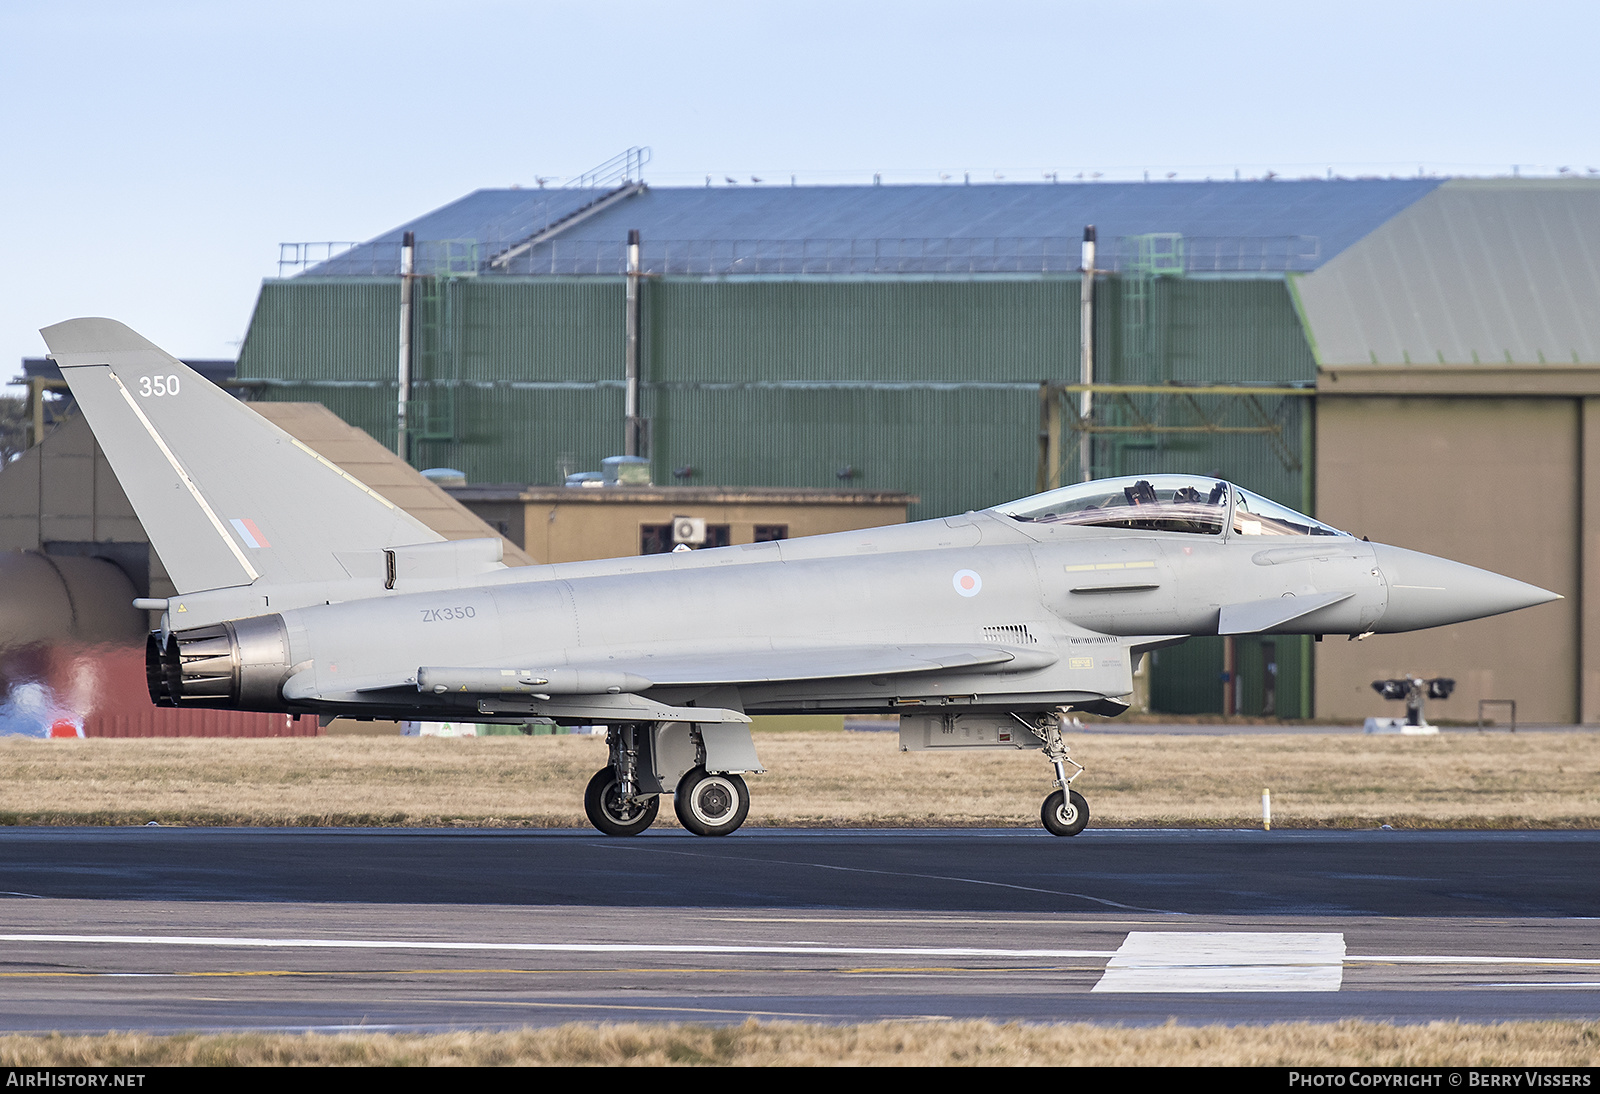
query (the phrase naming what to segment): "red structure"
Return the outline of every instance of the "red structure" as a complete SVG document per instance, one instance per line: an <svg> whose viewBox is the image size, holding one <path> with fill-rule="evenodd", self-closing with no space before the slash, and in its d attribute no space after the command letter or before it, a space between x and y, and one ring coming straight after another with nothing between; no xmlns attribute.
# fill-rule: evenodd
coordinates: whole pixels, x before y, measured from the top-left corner
<svg viewBox="0 0 1600 1094"><path fill-rule="evenodd" d="M156 707L150 701L146 687L143 649L118 646L35 645L5 651L0 657L0 683L4 689L4 717L0 731L44 737L258 737L317 736L322 732L316 717L192 708Z"/></svg>

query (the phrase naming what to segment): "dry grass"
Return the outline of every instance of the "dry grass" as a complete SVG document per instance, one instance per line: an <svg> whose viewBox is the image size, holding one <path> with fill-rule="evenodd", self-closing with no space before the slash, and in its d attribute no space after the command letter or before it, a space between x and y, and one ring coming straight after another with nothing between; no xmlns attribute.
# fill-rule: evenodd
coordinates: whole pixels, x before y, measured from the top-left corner
<svg viewBox="0 0 1600 1094"><path fill-rule="evenodd" d="M0 1036L0 1065L15 1067L58 1066L128 1067L181 1065L440 1066L902 1065L1271 1066L1590 1066L1600 1063L1600 1024L1589 1022L1522 1022L1488 1025L1449 1023L1407 1026L1358 1021L1230 1027L1169 1025L1134 1029L1077 1024L1039 1026L972 1021L829 1026L748 1021L742 1026L642 1025L576 1025L498 1033L471 1032L430 1035L300 1035L282 1034L51 1036Z"/></svg>
<svg viewBox="0 0 1600 1094"><path fill-rule="evenodd" d="M178 823L216 825L583 826L581 791L606 756L601 739L576 736L462 738L339 738L0 740L0 824ZM1261 788L1272 789L1275 826L1592 827L1600 822L1600 733L1449 734L1428 738L1298 735L1237 737L1080 736L1073 754L1089 768L1075 785L1088 797L1097 827L1259 825ZM1034 825L1051 776L1038 752L900 753L893 733L759 732L757 747L771 773L753 778L752 825L871 826Z"/></svg>

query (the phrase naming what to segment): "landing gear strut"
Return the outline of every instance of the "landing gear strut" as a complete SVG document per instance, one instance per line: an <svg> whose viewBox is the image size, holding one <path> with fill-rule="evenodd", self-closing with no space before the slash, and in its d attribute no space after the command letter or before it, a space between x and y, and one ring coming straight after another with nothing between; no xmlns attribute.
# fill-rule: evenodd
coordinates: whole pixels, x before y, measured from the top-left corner
<svg viewBox="0 0 1600 1094"><path fill-rule="evenodd" d="M591 779L586 789L584 800L585 812L591 824L604 834L620 836L636 835L646 830L655 820L659 810L659 797L654 795L625 797L614 769L607 767L597 772Z"/></svg>
<svg viewBox="0 0 1600 1094"><path fill-rule="evenodd" d="M638 762L639 757L638 736L646 730L644 726L622 725L608 729L610 764L592 777L585 791L584 804L587 817L595 828L607 835L628 836L641 834L654 822L659 810L659 795L640 793Z"/></svg>
<svg viewBox="0 0 1600 1094"><path fill-rule="evenodd" d="M1054 766L1057 789L1045 799L1041 811L1042 824L1052 834L1058 836L1073 836L1084 830L1089 818L1089 811L1085 798L1071 789L1070 783L1084 770L1083 766L1072 760L1060 730L1060 717L1052 718L1042 734L1044 755ZM1069 777L1066 771L1067 764L1076 769Z"/></svg>

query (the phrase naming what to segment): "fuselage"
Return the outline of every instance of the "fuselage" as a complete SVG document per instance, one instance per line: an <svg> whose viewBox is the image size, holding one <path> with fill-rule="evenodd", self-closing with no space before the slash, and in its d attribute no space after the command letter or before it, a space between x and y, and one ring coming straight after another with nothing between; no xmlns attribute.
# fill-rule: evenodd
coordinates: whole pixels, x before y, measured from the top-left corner
<svg viewBox="0 0 1600 1094"><path fill-rule="evenodd" d="M1082 705L1129 694L1135 662L1144 650L1198 635L1223 633L1350 634L1405 630L1510 610L1554 595L1485 571L1326 530L1318 534L1262 534L1258 520L1211 524L1209 533L1048 521L988 510L957 517L831 535L688 552L493 571L472 582L352 589L353 598L286 608L240 631L260 635L233 656L265 681L294 679L280 695L272 686L236 689L239 705L376 717L449 718L492 714L479 690L418 689L418 671L433 666L606 675L591 678L648 681L639 693L670 706L712 702L748 712L882 712L934 705L996 711ZM276 607L294 595L280 588Z"/></svg>
<svg viewBox="0 0 1600 1094"><path fill-rule="evenodd" d="M1069 703L1128 693L1139 647L1190 635L1216 633L1223 604L1334 591L1352 596L1281 629L1285 633L1360 633L1381 619L1388 597L1370 545L1350 538L1276 537L1271 542L1067 526L1026 526L987 511L944 520L775 543L504 571L473 585L284 610L288 664L313 673L320 709L360 707L375 717L419 710L474 710L465 698L367 693L395 677L396 666L458 665L544 669L612 667L650 677L655 663L821 648L991 644L1015 651L1019 663L939 672L812 680L744 680L737 685L742 708L750 712L883 711L930 703L1002 708ZM697 690L680 688L647 692L665 702L680 702Z"/></svg>

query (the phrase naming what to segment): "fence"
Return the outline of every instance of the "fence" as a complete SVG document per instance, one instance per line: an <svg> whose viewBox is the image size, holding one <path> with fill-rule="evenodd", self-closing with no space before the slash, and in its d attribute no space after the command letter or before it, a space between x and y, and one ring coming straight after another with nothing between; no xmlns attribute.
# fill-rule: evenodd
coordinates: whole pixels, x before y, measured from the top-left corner
<svg viewBox="0 0 1600 1094"><path fill-rule="evenodd" d="M1081 241L1075 236L1054 237L733 239L644 240L640 254L645 274L656 276L808 276L895 275L1072 274L1080 269ZM627 272L626 241L549 240L491 268L487 258L513 246L517 240L418 240L415 271L423 276L620 276ZM1310 270L1320 261L1320 238L1313 236L1185 236L1175 266L1160 273L1265 273ZM279 277L399 276L400 242L380 241L371 243L307 242L280 244ZM1115 273L1147 274L1148 236L1121 237L1102 252L1100 268Z"/></svg>

